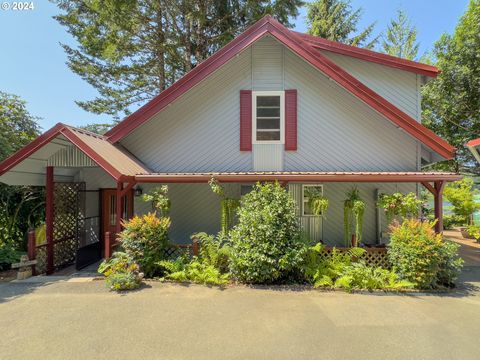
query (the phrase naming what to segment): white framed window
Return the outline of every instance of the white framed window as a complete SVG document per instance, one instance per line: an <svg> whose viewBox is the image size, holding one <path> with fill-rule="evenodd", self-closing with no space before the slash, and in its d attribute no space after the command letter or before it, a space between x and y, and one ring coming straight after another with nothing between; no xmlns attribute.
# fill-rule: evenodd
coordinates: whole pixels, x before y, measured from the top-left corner
<svg viewBox="0 0 480 360"><path fill-rule="evenodd" d="M309 194L313 193L322 195L323 197L323 185L317 184L303 184L302 187L302 216L315 216L310 208L309 203Z"/></svg>
<svg viewBox="0 0 480 360"><path fill-rule="evenodd" d="M284 91L252 91L252 107L253 105L252 114L252 138L254 144L284 144L285 140L285 108Z"/></svg>

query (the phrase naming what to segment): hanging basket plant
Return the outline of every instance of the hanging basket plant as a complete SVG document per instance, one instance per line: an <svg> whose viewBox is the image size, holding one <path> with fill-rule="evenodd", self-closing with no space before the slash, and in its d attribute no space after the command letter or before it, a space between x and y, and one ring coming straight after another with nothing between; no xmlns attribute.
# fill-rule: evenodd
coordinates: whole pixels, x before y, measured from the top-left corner
<svg viewBox="0 0 480 360"><path fill-rule="evenodd" d="M326 211L328 210L329 202L327 198L323 196L322 192L319 188L311 186L305 189L305 194L308 199L308 205L313 215L318 216L325 216Z"/></svg>
<svg viewBox="0 0 480 360"><path fill-rule="evenodd" d="M240 200L227 197L224 187L218 182L218 180L212 177L209 184L213 192L218 195L221 199L221 232L223 235L227 235L229 231L233 226L235 221L235 215L238 208L240 204Z"/></svg>
<svg viewBox="0 0 480 360"><path fill-rule="evenodd" d="M168 185L163 185L153 189L148 193L142 195L141 199L146 202L151 202L152 210L153 212L157 213L162 217L166 217L170 214L171 202L168 196Z"/></svg>
<svg viewBox="0 0 480 360"><path fill-rule="evenodd" d="M352 233L355 233L356 245L360 244L362 239L363 226L364 214L366 205L364 201L360 198L360 194L358 189L354 186L347 194L347 198L344 202L344 234L345 246L350 246Z"/></svg>
<svg viewBox="0 0 480 360"><path fill-rule="evenodd" d="M420 206L422 205L422 201L418 199L415 193L411 192L407 194L397 193L390 194L382 194L379 196L378 207L383 208L385 211L388 223L391 223L393 219L397 216L404 218L411 218L416 216L419 212Z"/></svg>

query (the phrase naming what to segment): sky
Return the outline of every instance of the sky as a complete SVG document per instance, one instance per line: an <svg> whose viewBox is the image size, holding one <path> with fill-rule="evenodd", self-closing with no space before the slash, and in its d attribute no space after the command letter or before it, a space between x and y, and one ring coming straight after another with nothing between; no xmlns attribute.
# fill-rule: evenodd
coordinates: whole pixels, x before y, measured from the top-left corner
<svg viewBox="0 0 480 360"><path fill-rule="evenodd" d="M60 43L75 45L75 40L51 17L59 12L57 7L47 0L34 0L34 10L13 11L0 9L0 91L16 94L27 101L27 108L32 115L40 117L39 123L43 131L60 122L78 126L94 123L102 123L111 122L111 117L106 115L101 116L86 112L75 104L75 100L90 100L96 96L96 90L69 69L66 63L66 55ZM398 9L405 10L418 30L418 39L420 43L420 55L429 50L443 32L452 33L459 18L467 8L469 0L351 0L352 8L363 8L360 28L376 21L375 34L385 30L391 18L395 16ZM302 9L300 15L295 21L295 31L306 31L305 16L306 10ZM10 0L0 2L12 4Z"/></svg>

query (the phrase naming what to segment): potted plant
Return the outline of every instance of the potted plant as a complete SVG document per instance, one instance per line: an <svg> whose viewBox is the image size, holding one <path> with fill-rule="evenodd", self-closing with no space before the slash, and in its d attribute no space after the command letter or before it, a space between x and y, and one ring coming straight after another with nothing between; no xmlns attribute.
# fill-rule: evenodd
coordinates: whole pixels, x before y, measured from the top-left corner
<svg viewBox="0 0 480 360"><path fill-rule="evenodd" d="M350 245L354 247L358 246L361 242L362 238L363 222L364 214L366 203L361 199L359 189L355 187L346 193L347 197L344 203L344 228L345 244L348 248ZM354 229L352 232L352 227Z"/></svg>

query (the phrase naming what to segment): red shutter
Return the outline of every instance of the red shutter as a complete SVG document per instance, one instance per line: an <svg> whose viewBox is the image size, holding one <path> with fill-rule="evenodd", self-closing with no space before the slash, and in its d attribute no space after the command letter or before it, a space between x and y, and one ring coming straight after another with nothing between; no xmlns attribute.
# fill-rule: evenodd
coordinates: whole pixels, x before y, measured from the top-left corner
<svg viewBox="0 0 480 360"><path fill-rule="evenodd" d="M285 90L285 150L297 150L297 90L293 89L294 90Z"/></svg>
<svg viewBox="0 0 480 360"><path fill-rule="evenodd" d="M240 151L252 151L252 90L241 90L240 93Z"/></svg>

